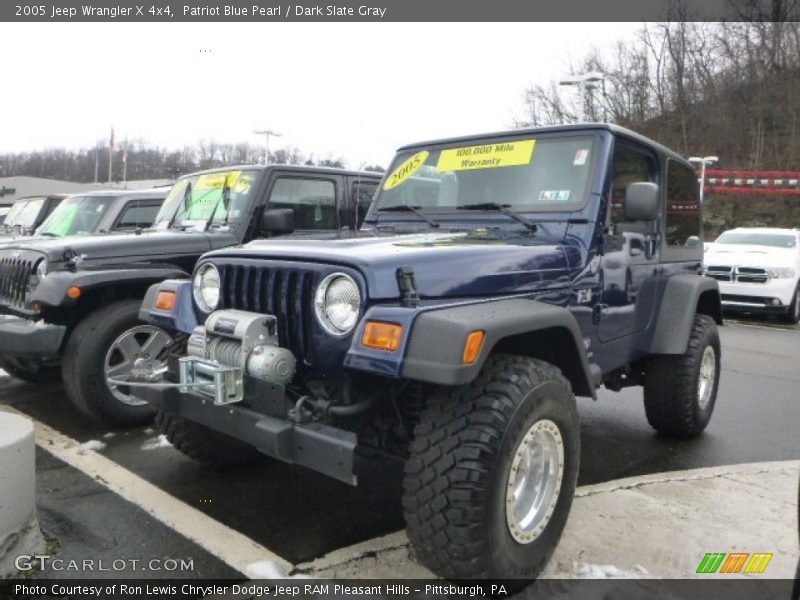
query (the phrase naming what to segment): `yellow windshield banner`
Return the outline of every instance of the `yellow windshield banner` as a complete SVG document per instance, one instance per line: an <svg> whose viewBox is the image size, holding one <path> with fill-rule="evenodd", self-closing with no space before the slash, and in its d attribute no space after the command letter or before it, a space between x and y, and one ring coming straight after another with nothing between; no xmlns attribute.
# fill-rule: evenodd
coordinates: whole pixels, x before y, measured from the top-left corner
<svg viewBox="0 0 800 600"><path fill-rule="evenodd" d="M526 165L532 161L535 145L535 140L523 140L448 149L441 151L436 170L440 172L504 167Z"/></svg>
<svg viewBox="0 0 800 600"><path fill-rule="evenodd" d="M231 172L226 172L207 174L200 176L194 188L195 190L216 189L220 189L224 187L227 179L227 185L230 189L235 185L242 171L233 171Z"/></svg>
<svg viewBox="0 0 800 600"><path fill-rule="evenodd" d="M384 190L389 190L401 184L414 175L425 163L429 155L429 151L422 151L412 156L396 168L387 179L383 187Z"/></svg>

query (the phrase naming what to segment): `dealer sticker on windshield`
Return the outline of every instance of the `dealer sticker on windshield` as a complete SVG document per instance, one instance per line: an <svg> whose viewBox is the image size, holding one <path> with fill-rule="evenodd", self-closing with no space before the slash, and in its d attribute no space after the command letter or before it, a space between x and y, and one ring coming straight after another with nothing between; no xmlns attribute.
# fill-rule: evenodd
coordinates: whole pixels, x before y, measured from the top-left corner
<svg viewBox="0 0 800 600"><path fill-rule="evenodd" d="M415 154L405 161L395 169L387 179L383 187L384 190L389 190L401 184L411 177L423 166L429 155L429 151L422 151Z"/></svg>
<svg viewBox="0 0 800 600"><path fill-rule="evenodd" d="M452 171L493 168L526 165L532 161L535 145L535 140L518 141L497 143L442 150L436 167L436 171Z"/></svg>
<svg viewBox="0 0 800 600"><path fill-rule="evenodd" d="M224 187L227 181L227 187L233 187L237 181L242 171L233 171L231 172L213 173L200 176L194 188L198 190L211 189L220 189Z"/></svg>

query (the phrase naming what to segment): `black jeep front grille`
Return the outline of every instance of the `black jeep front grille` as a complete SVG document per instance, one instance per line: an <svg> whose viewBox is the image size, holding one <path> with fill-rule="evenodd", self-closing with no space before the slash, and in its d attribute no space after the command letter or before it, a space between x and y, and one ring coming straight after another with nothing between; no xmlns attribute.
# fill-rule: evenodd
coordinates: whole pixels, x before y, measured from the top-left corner
<svg viewBox="0 0 800 600"><path fill-rule="evenodd" d="M27 302L26 293L29 278L35 268L36 262L33 258L3 251L0 255L0 304L16 308L26 308Z"/></svg>
<svg viewBox="0 0 800 600"><path fill-rule="evenodd" d="M278 268L255 265L226 264L219 265L221 290L220 309L236 309L274 315L277 319L279 344L293 352L297 359L307 365L314 364L312 336L313 318L313 294L316 287L317 277L316 272L299 269Z"/></svg>

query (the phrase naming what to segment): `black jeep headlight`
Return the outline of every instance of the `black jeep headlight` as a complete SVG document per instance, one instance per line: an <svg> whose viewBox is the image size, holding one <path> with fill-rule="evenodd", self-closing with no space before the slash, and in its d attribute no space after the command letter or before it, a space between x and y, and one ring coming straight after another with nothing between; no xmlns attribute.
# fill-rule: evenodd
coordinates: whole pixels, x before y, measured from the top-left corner
<svg viewBox="0 0 800 600"><path fill-rule="evenodd" d="M318 287L315 296L315 311L318 321L327 332L333 335L342 336L351 332L355 327L358 321L361 299L359 288L353 278L343 273L334 273L324 278Z"/></svg>
<svg viewBox="0 0 800 600"><path fill-rule="evenodd" d="M47 273L47 260L42 258L38 263L34 271L29 275L25 292L28 297L39 285Z"/></svg>
<svg viewBox="0 0 800 600"><path fill-rule="evenodd" d="M47 275L48 269L48 264L46 259L42 259L38 264L36 268L36 275L40 281Z"/></svg>
<svg viewBox="0 0 800 600"><path fill-rule="evenodd" d="M193 280L193 297L198 306L205 312L210 312L216 309L219 303L220 291L220 277L217 268L211 264L205 264L198 269L195 274Z"/></svg>

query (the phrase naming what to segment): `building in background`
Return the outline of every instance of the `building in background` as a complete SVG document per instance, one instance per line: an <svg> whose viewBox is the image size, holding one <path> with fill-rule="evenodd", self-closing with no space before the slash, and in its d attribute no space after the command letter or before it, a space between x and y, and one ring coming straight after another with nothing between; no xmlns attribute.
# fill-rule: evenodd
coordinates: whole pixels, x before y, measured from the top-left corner
<svg viewBox="0 0 800 600"><path fill-rule="evenodd" d="M125 183L115 182L110 184L104 183L82 183L43 178L24 176L14 176L10 177L0 177L0 207L11 205L17 199L30 196L44 196L52 194L71 194L104 189L142 189L170 185L174 180L166 179L134 180Z"/></svg>

